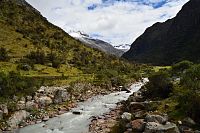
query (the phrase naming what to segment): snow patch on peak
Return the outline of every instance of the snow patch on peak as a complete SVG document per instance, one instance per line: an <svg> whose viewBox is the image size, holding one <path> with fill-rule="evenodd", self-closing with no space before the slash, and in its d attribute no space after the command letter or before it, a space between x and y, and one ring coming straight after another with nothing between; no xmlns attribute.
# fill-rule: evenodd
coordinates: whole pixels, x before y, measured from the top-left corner
<svg viewBox="0 0 200 133"><path fill-rule="evenodd" d="M125 52L129 50L131 46L130 44L122 44L118 45L113 46L117 49L119 49L125 51Z"/></svg>
<svg viewBox="0 0 200 133"><path fill-rule="evenodd" d="M91 38L91 37L83 32L79 31L75 32L76 31L70 31L68 34L73 37L76 38Z"/></svg>

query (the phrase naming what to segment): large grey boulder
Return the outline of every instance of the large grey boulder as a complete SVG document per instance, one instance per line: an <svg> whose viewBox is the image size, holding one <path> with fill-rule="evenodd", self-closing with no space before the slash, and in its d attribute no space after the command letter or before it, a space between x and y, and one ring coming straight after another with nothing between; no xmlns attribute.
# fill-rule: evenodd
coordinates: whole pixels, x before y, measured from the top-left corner
<svg viewBox="0 0 200 133"><path fill-rule="evenodd" d="M22 121L28 117L29 117L30 113L24 110L19 110L21 111L18 111L11 115L11 116L7 122L8 124L11 128L12 129L18 128L18 126Z"/></svg>
<svg viewBox="0 0 200 133"><path fill-rule="evenodd" d="M39 109L38 108L38 104L33 101L29 101L25 103L27 104L25 105L27 110Z"/></svg>
<svg viewBox="0 0 200 133"><path fill-rule="evenodd" d="M8 115L8 109L6 104L1 104L0 106L0 110L4 113L2 114Z"/></svg>
<svg viewBox="0 0 200 133"><path fill-rule="evenodd" d="M53 103L52 99L50 97L46 96L41 96L43 97L39 97L37 101L38 101L38 105L41 107L44 107L49 105Z"/></svg>
<svg viewBox="0 0 200 133"><path fill-rule="evenodd" d="M164 125L154 122L148 122L145 127L145 129L144 133L180 133L177 126L176 125L176 124L168 122Z"/></svg>
<svg viewBox="0 0 200 133"><path fill-rule="evenodd" d="M56 104L58 104L66 101L70 99L70 95L68 93L66 89L59 89L55 91L54 98L53 102Z"/></svg>
<svg viewBox="0 0 200 133"><path fill-rule="evenodd" d="M25 101L18 101L16 105L18 111L19 110L24 110L25 108Z"/></svg>
<svg viewBox="0 0 200 133"><path fill-rule="evenodd" d="M160 124L164 124L168 121L168 117L167 116L153 115L148 114L145 118L145 121L148 122L155 122Z"/></svg>

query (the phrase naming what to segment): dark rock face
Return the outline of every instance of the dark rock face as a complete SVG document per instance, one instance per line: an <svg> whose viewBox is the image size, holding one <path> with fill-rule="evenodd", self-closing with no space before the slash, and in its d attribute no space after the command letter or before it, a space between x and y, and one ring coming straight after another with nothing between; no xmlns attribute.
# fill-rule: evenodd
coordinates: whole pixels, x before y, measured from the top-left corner
<svg viewBox="0 0 200 133"><path fill-rule="evenodd" d="M187 3L186 3L174 19L170 19L163 23L157 23L150 27L146 29L146 31L138 38L136 40L132 45L130 50L123 55L123 57L129 60L138 62L143 63L150 63L156 65L169 65L177 62L183 60L189 60L195 62L200 62L200 0L191 0Z"/></svg>

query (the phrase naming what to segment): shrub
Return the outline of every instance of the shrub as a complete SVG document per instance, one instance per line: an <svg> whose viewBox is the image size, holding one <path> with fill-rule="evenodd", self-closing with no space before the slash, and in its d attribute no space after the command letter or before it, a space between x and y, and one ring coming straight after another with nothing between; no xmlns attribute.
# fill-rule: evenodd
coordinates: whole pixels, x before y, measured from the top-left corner
<svg viewBox="0 0 200 133"><path fill-rule="evenodd" d="M32 69L32 68L29 64L23 63L21 63L17 65L17 69L20 70L28 71Z"/></svg>
<svg viewBox="0 0 200 133"><path fill-rule="evenodd" d="M181 85L180 89L179 90L179 94L178 92L179 98L178 96L179 105L180 109L188 116L195 120L195 121L200 122L200 65L194 65L184 73L181 79L180 85Z"/></svg>
<svg viewBox="0 0 200 133"><path fill-rule="evenodd" d="M9 59L8 52L5 48L1 47L0 50L0 61L8 61Z"/></svg>
<svg viewBox="0 0 200 133"><path fill-rule="evenodd" d="M59 68L60 66L64 61L64 59L57 54L52 52L51 53L47 55L48 62L49 60L52 64L52 67L55 68Z"/></svg>
<svg viewBox="0 0 200 133"><path fill-rule="evenodd" d="M118 87L119 86L124 86L126 82L125 79L122 78L118 76L116 77L111 78L111 82L112 86Z"/></svg>
<svg viewBox="0 0 200 133"><path fill-rule="evenodd" d="M179 107L181 108L181 112L184 112L185 115L190 117L197 122L200 122L200 95L190 92L187 92L187 93L180 95L178 99L179 103Z"/></svg>
<svg viewBox="0 0 200 133"><path fill-rule="evenodd" d="M154 74L149 77L149 82L142 88L146 88L147 89L143 92L146 97L151 98L168 98L173 89L173 84L172 84L170 79L168 73L161 71L163 72L158 72Z"/></svg>
<svg viewBox="0 0 200 133"><path fill-rule="evenodd" d="M34 64L40 64L44 65L46 62L46 57L45 52L41 50L36 50L38 51L33 51L25 57L27 57L27 58L31 60Z"/></svg>
<svg viewBox="0 0 200 133"><path fill-rule="evenodd" d="M32 94L34 91L34 89L33 89L36 85L36 81L34 80L32 80L28 78L22 77L19 73L13 72L9 72L11 73L6 74L2 72L0 72L0 96L3 97L7 98L8 97L12 97L14 95L32 95Z"/></svg>
<svg viewBox="0 0 200 133"><path fill-rule="evenodd" d="M194 65L194 66L187 70L183 76L182 76L181 80L181 84L184 88L192 90L196 92L197 94L200 90L200 65Z"/></svg>
<svg viewBox="0 0 200 133"><path fill-rule="evenodd" d="M185 60L186 61L182 61L178 63L173 65L172 68L172 72L179 73L183 73L184 71L185 70L191 67L193 64L192 62Z"/></svg>

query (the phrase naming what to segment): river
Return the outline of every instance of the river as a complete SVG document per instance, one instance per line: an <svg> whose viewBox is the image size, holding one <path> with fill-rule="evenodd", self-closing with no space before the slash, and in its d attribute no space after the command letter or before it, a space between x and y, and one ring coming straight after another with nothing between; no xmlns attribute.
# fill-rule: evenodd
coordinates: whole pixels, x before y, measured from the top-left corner
<svg viewBox="0 0 200 133"><path fill-rule="evenodd" d="M101 95L93 97L84 102L78 104L78 106L69 112L54 118L52 118L45 122L43 122L39 124L32 125L19 129L18 133L88 133L90 121L92 116L99 116L110 111L110 110L115 108L117 103L124 100L127 100L130 95L134 92L138 91L144 83L148 81L146 78L143 81L135 83L134 84L130 86L131 93L127 93L123 91L121 92L117 92L106 95ZM76 115L72 113L74 111L80 111L81 113L80 115Z"/></svg>

